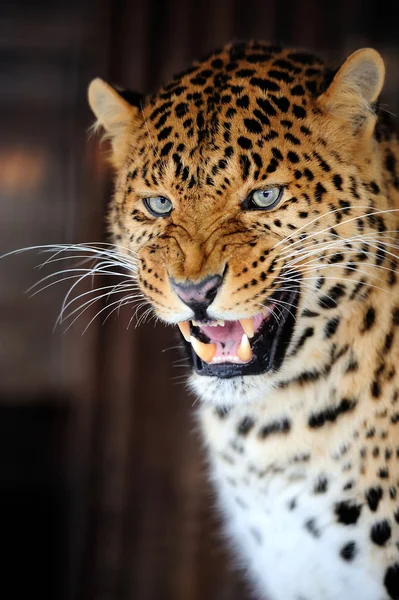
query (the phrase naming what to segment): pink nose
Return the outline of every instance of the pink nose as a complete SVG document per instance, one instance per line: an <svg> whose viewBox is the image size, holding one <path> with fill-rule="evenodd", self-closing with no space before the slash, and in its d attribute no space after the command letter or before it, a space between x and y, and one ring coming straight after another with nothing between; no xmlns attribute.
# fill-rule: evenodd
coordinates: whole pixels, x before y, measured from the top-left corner
<svg viewBox="0 0 399 600"><path fill-rule="evenodd" d="M171 282L173 288L181 300L196 312L197 310L204 311L213 301L222 282L222 277L219 275L212 275L198 282L195 282L188 280L183 283L179 283L172 279Z"/></svg>

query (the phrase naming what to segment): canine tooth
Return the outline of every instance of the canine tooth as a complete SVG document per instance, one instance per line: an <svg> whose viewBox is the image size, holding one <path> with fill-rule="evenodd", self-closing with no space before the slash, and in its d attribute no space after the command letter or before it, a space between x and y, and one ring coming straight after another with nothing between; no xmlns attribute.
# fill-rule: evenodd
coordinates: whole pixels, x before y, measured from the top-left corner
<svg viewBox="0 0 399 600"><path fill-rule="evenodd" d="M219 325L223 327L225 326L225 321L223 320L219 320L217 321L218 325Z"/></svg>
<svg viewBox="0 0 399 600"><path fill-rule="evenodd" d="M193 320L192 321L193 326L201 327L200 326L201 324L197 321Z"/></svg>
<svg viewBox="0 0 399 600"><path fill-rule="evenodd" d="M198 340L194 337L190 335L190 341L196 354L204 361L208 363L212 361L213 357L215 356L217 347L215 343L206 344Z"/></svg>
<svg viewBox="0 0 399 600"><path fill-rule="evenodd" d="M187 342L190 342L190 329L189 322L185 321L184 322L180 322L179 321L178 326L183 336Z"/></svg>
<svg viewBox="0 0 399 600"><path fill-rule="evenodd" d="M242 361L247 362L251 359L253 354L252 351L249 341L248 336L244 333L240 344L237 349L237 354Z"/></svg>
<svg viewBox="0 0 399 600"><path fill-rule="evenodd" d="M251 318L243 318L245 319L240 319L240 322L243 329L246 335L250 338L254 337L254 328L253 319Z"/></svg>

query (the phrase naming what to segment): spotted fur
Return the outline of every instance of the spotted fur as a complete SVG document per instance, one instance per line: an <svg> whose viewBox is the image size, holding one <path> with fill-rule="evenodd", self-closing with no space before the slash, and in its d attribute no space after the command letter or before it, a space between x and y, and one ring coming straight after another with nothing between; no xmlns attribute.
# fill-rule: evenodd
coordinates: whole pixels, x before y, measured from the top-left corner
<svg viewBox="0 0 399 600"><path fill-rule="evenodd" d="M257 590L271 600L399 600L399 330L399 290L397 276L397 212L399 195L398 138L387 115L377 109L385 70L380 55L371 49L356 52L337 70L330 69L318 58L307 53L252 43L225 46L180 74L152 97L122 94L98 79L90 87L90 104L112 143L112 160L116 170L116 188L108 219L116 244L139 257L139 282L159 317L170 324L192 318L191 310L175 294L169 280L197 280L223 271L225 280L210 308L215 319L238 319L256 314L276 287L300 285L300 296L293 336L280 369L261 375L226 379L193 375L190 384L204 401L199 415L210 458L211 470L230 534ZM271 211L245 210L249 193L266 185L283 186L283 199ZM144 207L143 197L166 196L175 206L169 218L153 218Z"/></svg>

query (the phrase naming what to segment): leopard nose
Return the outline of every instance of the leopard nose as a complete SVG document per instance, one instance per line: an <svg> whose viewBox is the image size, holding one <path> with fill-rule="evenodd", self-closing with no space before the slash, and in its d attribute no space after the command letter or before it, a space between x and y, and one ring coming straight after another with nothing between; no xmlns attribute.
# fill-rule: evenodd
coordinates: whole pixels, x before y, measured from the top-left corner
<svg viewBox="0 0 399 600"><path fill-rule="evenodd" d="M198 282L187 280L185 282L181 283L171 278L171 284L176 293L183 302L191 308L197 316L202 313L202 318L204 318L203 314L216 297L219 288L223 280L222 276L218 275L212 275Z"/></svg>

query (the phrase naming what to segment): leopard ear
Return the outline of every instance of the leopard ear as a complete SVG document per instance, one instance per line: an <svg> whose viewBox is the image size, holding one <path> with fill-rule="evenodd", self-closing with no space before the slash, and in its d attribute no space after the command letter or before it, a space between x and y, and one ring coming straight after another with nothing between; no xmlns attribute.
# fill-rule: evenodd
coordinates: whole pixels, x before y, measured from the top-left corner
<svg viewBox="0 0 399 600"><path fill-rule="evenodd" d="M88 90L88 98L90 106L97 120L94 126L94 131L103 126L105 133L105 138L111 139L112 147L112 161L116 167L120 166L122 160L123 160L129 135L140 119L140 112L144 100L144 96L140 94L119 89L110 85L101 79L96 77L90 84Z"/></svg>
<svg viewBox="0 0 399 600"><path fill-rule="evenodd" d="M374 110L374 106L381 92L384 83L385 69L383 59L376 50L369 48L363 48L351 54L336 73L330 85L317 101L320 107L332 115L351 123L355 133L363 132L370 135L374 129L376 118Z"/></svg>

